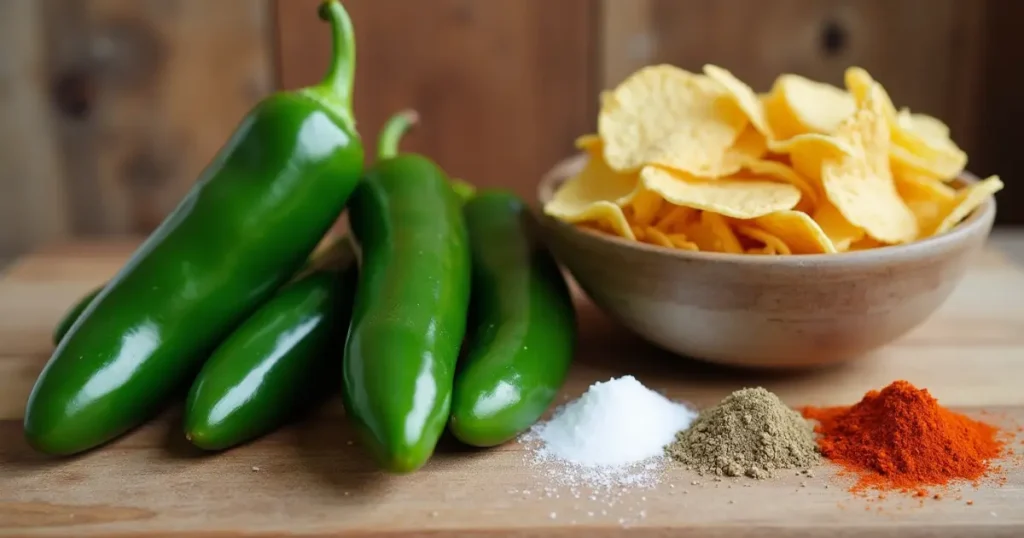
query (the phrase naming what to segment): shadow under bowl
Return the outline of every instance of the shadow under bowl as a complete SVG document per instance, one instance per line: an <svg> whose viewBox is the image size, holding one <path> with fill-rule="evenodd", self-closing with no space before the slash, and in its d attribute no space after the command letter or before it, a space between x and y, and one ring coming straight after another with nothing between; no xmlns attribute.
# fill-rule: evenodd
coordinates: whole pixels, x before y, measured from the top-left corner
<svg viewBox="0 0 1024 538"><path fill-rule="evenodd" d="M890 343L924 322L943 304L962 279L970 263L983 247L994 222L996 203L991 197L955 228L945 234L906 244L838 254L766 256L674 250L632 241L575 226L545 215L542 209L563 181L581 171L587 156L579 155L560 162L542 179L538 191L541 208L536 211L544 242L598 308L645 340L676 354L725 365L772 369L818 367L853 360ZM957 180L962 186L978 180L967 172Z"/></svg>

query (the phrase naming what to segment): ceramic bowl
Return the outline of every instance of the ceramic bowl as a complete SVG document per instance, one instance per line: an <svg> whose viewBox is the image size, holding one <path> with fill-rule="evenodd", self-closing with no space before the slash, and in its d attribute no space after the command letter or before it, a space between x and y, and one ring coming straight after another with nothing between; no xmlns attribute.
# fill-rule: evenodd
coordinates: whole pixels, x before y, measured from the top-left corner
<svg viewBox="0 0 1024 538"><path fill-rule="evenodd" d="M926 320L948 298L983 245L992 228L997 204L990 198L950 233L903 245L830 255L760 256L671 250L626 240L573 226L543 214L542 208L562 182L582 169L587 156L581 154L559 163L540 181L538 219L547 246L597 307L642 338L676 354L712 362L756 368L795 368L827 365L855 359L897 339ZM958 180L967 183L978 180L967 174Z"/></svg>

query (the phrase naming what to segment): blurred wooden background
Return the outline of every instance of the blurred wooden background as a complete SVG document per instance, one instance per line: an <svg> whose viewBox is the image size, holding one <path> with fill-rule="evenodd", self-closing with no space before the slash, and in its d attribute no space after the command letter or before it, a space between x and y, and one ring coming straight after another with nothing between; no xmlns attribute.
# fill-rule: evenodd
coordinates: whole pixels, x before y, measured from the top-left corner
<svg viewBox="0 0 1024 538"><path fill-rule="evenodd" d="M413 106L424 118L403 147L429 153L452 174L482 185L505 185L529 197L540 174L571 151L575 136L594 130L597 94L643 64L667 61L697 71L705 62L718 63L762 91L779 72L793 72L838 84L847 65L862 65L887 86L897 103L944 118L971 157L969 168L979 174L1000 173L1009 186L1000 195L1000 224L1024 223L1024 200L1013 180L1024 168L1019 142L1024 109L1020 95L1024 47L1019 46L1016 26L1024 13L1022 0L346 0L358 34L356 113L362 135L372 141L383 118L398 108ZM0 257L17 254L46 241L82 236L147 233L171 210L246 111L270 90L302 86L320 78L329 52L327 28L315 16L316 0L0 0Z"/></svg>

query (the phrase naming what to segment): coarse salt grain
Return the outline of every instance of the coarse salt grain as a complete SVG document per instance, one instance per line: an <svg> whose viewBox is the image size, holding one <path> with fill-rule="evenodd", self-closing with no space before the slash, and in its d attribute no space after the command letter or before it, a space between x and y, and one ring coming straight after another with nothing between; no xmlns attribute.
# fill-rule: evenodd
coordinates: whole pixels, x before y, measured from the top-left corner
<svg viewBox="0 0 1024 538"><path fill-rule="evenodd" d="M593 384L582 397L559 410L551 421L536 426L536 436L545 443L543 449L559 459L582 466L619 466L632 464L663 455L663 448L673 441L676 433L687 428L697 416L696 412L681 404L673 402L662 395L647 388L631 375Z"/></svg>

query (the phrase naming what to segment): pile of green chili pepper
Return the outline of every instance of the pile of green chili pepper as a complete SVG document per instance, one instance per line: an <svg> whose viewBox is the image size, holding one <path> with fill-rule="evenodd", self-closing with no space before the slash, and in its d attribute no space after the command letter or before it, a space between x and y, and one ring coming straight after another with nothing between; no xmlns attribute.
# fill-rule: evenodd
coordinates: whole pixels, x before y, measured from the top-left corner
<svg viewBox="0 0 1024 538"><path fill-rule="evenodd" d="M54 328L54 353L38 378L26 406L24 432L31 446L49 454L70 455L98 447L145 423L179 395L185 394L184 436L203 450L225 450L274 431L339 392L362 444L384 470L410 473L426 464L445 430L466 444L485 448L507 442L531 426L550 406L567 375L576 339L576 317L569 290L553 257L530 233L530 211L514 193L497 189L478 190L449 176L427 156L398 152L399 140L417 119L412 110L395 114L382 129L375 164L364 168L364 151L352 112L356 44L351 21L339 0L324 0L319 12L332 28L333 60L325 79L315 86L273 94L255 106L178 205L110 281L81 299ZM351 232L335 238L329 229L346 210Z"/></svg>

